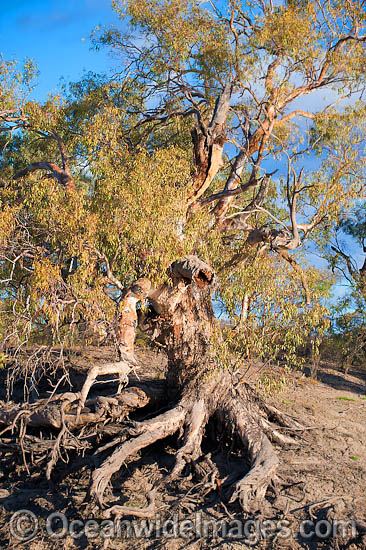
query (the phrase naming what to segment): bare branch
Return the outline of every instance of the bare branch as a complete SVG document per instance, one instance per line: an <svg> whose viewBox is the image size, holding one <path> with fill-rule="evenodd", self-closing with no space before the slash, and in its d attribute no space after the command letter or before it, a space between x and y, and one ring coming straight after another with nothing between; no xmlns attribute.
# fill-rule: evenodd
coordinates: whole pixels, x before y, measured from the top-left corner
<svg viewBox="0 0 366 550"><path fill-rule="evenodd" d="M347 267L349 273L354 280L358 280L357 279L359 275L358 270L353 266L351 258L338 248L334 246L331 246L331 248L336 254L340 256L345 260Z"/></svg>
<svg viewBox="0 0 366 550"><path fill-rule="evenodd" d="M59 146L63 164L63 168L61 169L56 165L54 163L41 161L32 163L24 169L13 176L14 180L20 179L30 173L40 170L45 170L51 173L52 177L55 177L61 185L65 187L67 191L76 191L75 185L73 179L70 174L68 166L68 159L65 148L64 144L58 135L55 133L53 137L57 140Z"/></svg>
<svg viewBox="0 0 366 550"><path fill-rule="evenodd" d="M107 276L107 277L111 284L118 288L120 290L124 292L125 288L119 280L113 275L108 258L105 254L102 254L98 251L96 251L97 255L98 255L99 259L103 261L105 265Z"/></svg>

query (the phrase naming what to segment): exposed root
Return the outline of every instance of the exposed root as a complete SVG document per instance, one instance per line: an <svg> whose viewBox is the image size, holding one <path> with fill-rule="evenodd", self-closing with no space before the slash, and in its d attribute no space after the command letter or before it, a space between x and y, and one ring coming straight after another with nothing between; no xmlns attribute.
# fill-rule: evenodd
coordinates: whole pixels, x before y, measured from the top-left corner
<svg viewBox="0 0 366 550"><path fill-rule="evenodd" d="M235 484L235 488L229 502L232 503L237 499L239 499L244 512L250 513L255 512L261 509L267 489L273 478L277 469L279 462L278 458L269 440L266 435L262 434L260 447L255 456L250 472Z"/></svg>
<svg viewBox="0 0 366 550"><path fill-rule="evenodd" d="M63 418L69 430L86 425L94 424L108 418L122 420L131 411L146 406L149 402L158 400L163 394L161 387L143 390L137 387L130 387L113 396L101 396L86 401L85 407L78 416L75 405L79 399L79 393L69 393L59 394L49 399L40 399L36 403L19 405L7 403L0 410L0 425L5 426L0 433L0 438L4 433L14 431L22 418L26 420L27 427L47 427L58 429L63 427Z"/></svg>
<svg viewBox="0 0 366 550"><path fill-rule="evenodd" d="M261 400L261 407L267 414L269 418L274 420L280 425L288 428L295 431L300 431L304 429L304 426L298 422L292 417L289 415L284 413L272 405L268 404Z"/></svg>
<svg viewBox="0 0 366 550"><path fill-rule="evenodd" d="M46 474L46 479L50 481L52 471L58 460L61 454L60 446L65 435L68 432L65 420L64 410L67 404L68 403L63 403L61 410L62 418L62 428L58 435L51 453L51 458L47 465Z"/></svg>
<svg viewBox="0 0 366 550"><path fill-rule="evenodd" d="M20 445L17 437L8 440L0 439L0 447L17 449L17 444L23 454L37 452L49 457L46 476L49 480L51 473L59 459L64 460L66 449L82 450L94 447L94 457L114 448L112 453L92 475L90 495L100 506L104 507L104 493L112 477L126 461L140 450L174 433L179 429L183 431L183 444L177 452L174 468L154 489L179 478L186 464L192 463L195 467L202 453L201 446L203 434L213 406L212 397L203 386L201 394L196 395L188 393L175 408L146 421L121 423L128 412L149 403L149 397L139 387L128 388L115 396L102 396L86 401L87 410L83 409L78 419L74 409L80 395L76 393L63 394L22 407L14 407L2 412L0 421L9 425L2 432L13 431L20 421L32 426L48 426L61 429L58 438L40 442L37 438L24 437ZM231 387L215 401L214 410L221 411L229 429L236 431L248 450L251 466L250 471L225 492L231 504L238 498L245 513L251 513L261 508L268 487L275 479L279 459L270 441L283 445L295 444L296 440L278 430L282 429L267 419L266 414L283 422L285 430L301 430L301 425L275 408L265 406L246 385L239 391ZM114 509L119 513L147 517L154 511L151 502L145 510L122 506ZM70 430L83 426L83 421L88 428L88 438L79 441ZM213 471L210 488L222 488L222 481L217 482L217 472ZM101 435L114 438L103 445L99 445ZM225 482L225 487L237 479L237 474L229 477ZM158 392L161 398L161 387Z"/></svg>
<svg viewBox="0 0 366 550"><path fill-rule="evenodd" d="M177 454L174 468L168 477L169 482L177 479L187 463L196 461L202 455L201 444L205 425L207 421L207 408L203 400L198 400L193 406L189 414L187 414L185 422L185 427L184 442Z"/></svg>
<svg viewBox="0 0 366 550"><path fill-rule="evenodd" d="M90 491L90 495L98 503L100 507L104 507L104 493L112 475L118 471L129 457L134 455L140 450L152 444L157 441L175 433L183 423L186 414L184 409L180 405L154 418L141 423L139 427L142 433L135 438L127 441L114 451L110 457L104 461L102 465L94 471Z"/></svg>
<svg viewBox="0 0 366 550"><path fill-rule="evenodd" d="M128 383L128 375L132 369L130 365L125 361L119 361L121 362L110 363L92 367L89 371L80 393L80 398L77 410L76 419L79 419L81 411L84 406L91 387L92 387L98 376L113 374L117 374L119 378L118 394L121 391L122 387Z"/></svg>
<svg viewBox="0 0 366 550"><path fill-rule="evenodd" d="M139 508L127 506L116 505L109 508L103 512L104 517L109 518L113 515L117 519L122 517L131 515L142 518L152 518L156 516L156 510L155 501L156 491L156 487L147 494L147 498L148 504L145 508Z"/></svg>
<svg viewBox="0 0 366 550"><path fill-rule="evenodd" d="M119 470L128 457L132 456L139 450L150 445L156 441L174 433L180 428L185 430L183 445L176 455L175 465L171 473L164 477L149 494L149 506L143 509L123 506L114 506L108 510L108 514L121 515L132 515L145 518L153 516L155 509L154 500L156 491L160 485L165 484L177 479L187 463L196 461L202 454L201 443L207 419L207 407L203 399L188 405L183 401L172 410L168 411L153 419L139 423L134 423L133 432L137 437L122 444L93 474L90 495L97 501L100 506L104 505L103 495L112 475Z"/></svg>
<svg viewBox="0 0 366 550"><path fill-rule="evenodd" d="M157 441L182 430L184 435L181 448L177 451L175 464L171 472L155 485L148 506L144 509L121 506L112 507L108 513L116 515L134 515L138 517L152 517L155 510L153 496L159 487L179 478L186 464L192 463L194 467L198 466L198 460L202 454L201 446L203 434L214 403L204 387L198 396L189 393L174 408L146 421L121 422L129 411L145 405L150 399L141 389L133 387L113 396L101 396L87 401L86 405L95 410L83 410L78 422L75 412L79 394L63 394L29 405L25 409L15 408L2 413L1 421L7 420L8 425L3 432L13 430L20 421L39 426L46 425L61 428L58 438L41 441L33 436L34 441L27 436L20 447L23 454L35 451L49 457L46 475L48 480L59 459L64 460L66 449L83 450L94 448L94 457L114 448L113 452L93 473L89 495L100 507L104 507L104 494L112 477L130 457ZM229 429L237 432L247 449L252 468L246 475L231 485L237 478L235 471L223 484L230 487L225 491L212 462L212 477L207 490L216 489L232 503L238 499L245 513L253 513L261 508L268 487L276 478L278 457L270 441L284 445L293 444L297 441L278 430L282 429L268 420L262 403L246 386L239 391L231 387L215 401L214 410L224 414L224 419ZM299 430L299 424L271 406L270 415L286 422L285 430ZM82 425L83 420L89 426L88 437L80 441L69 430ZM8 440L0 439L0 447L16 449L17 438ZM103 445L99 445L101 434L114 438ZM90 431L93 421L98 427Z"/></svg>
<svg viewBox="0 0 366 550"><path fill-rule="evenodd" d="M280 445L296 445L299 443L295 439L279 432L274 425L265 419L261 417L261 422L263 430L267 436L271 441Z"/></svg>
<svg viewBox="0 0 366 550"><path fill-rule="evenodd" d="M174 469L155 486L151 495L155 493L159 486L169 483L179 477L187 463L196 464L202 453L201 444L204 431L209 416L207 404L203 398L192 403L185 398L174 409L145 422L134 423L132 433L135 437L123 443L114 452L93 474L90 494L100 506L104 506L104 493L113 474L119 470L126 460L140 450L180 429L184 429L183 445L177 453ZM238 499L244 512L252 513L260 509L263 504L268 486L276 479L276 471L279 463L277 455L268 436L274 441L281 444L295 444L295 440L279 432L277 428L262 416L258 403L253 402L251 392L248 396L245 391L240 394L230 391L225 401L226 420L231 429L234 427L247 448L251 463L251 471L229 488L230 504ZM152 499L147 508L142 509L123 506L112 507L110 514L135 515L139 517L151 517L155 509ZM213 467L213 477L210 484L211 489L220 486L216 481L218 473ZM118 443L113 441L110 446L114 446Z"/></svg>
<svg viewBox="0 0 366 550"><path fill-rule="evenodd" d="M267 489L274 477L279 463L277 454L268 438L261 429L258 423L252 415L252 412L246 403L233 397L227 410L228 417L231 425L235 425L240 437L247 448L251 463L251 469L244 477L235 483L229 502L232 503L238 498L245 513L252 513L260 509L263 503Z"/></svg>

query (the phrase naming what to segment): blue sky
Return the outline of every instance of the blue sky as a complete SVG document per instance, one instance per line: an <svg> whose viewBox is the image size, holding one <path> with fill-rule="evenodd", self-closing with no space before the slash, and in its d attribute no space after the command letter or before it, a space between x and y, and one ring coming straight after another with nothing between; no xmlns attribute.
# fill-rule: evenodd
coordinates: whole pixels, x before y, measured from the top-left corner
<svg viewBox="0 0 366 550"><path fill-rule="evenodd" d="M84 70L99 72L105 71L116 65L116 61L111 59L107 51L94 52L90 50L89 34L99 24L106 25L117 22L117 18L111 7L109 0L1 0L0 33L0 52L5 60L16 59L23 62L25 58L33 58L38 65L40 73L37 87L33 95L36 99L44 100L49 92L56 92L59 87L60 78L64 77L68 81L77 80L82 74Z"/></svg>

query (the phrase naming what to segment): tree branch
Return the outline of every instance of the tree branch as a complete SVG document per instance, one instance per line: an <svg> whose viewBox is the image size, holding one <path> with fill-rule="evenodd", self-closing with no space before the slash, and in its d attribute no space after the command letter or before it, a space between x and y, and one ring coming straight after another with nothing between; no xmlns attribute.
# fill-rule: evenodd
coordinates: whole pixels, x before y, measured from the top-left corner
<svg viewBox="0 0 366 550"><path fill-rule="evenodd" d="M55 177L61 185L65 187L68 192L76 190L74 182L69 171L69 164L64 143L56 132L50 136L46 136L56 139L60 150L63 168L62 169L53 163L44 161L31 163L24 169L13 176L14 180L20 179L30 173L40 170L45 170L51 173L52 177Z"/></svg>

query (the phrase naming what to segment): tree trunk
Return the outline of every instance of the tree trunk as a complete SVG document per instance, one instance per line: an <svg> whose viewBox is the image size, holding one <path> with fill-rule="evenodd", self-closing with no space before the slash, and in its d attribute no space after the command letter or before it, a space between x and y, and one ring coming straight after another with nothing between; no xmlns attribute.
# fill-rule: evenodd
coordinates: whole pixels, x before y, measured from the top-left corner
<svg viewBox="0 0 366 550"><path fill-rule="evenodd" d="M246 476L227 489L226 494L231 503L238 498L244 511L250 513L259 509L263 503L267 488L274 478L278 463L277 455L271 443L270 438L281 444L294 443L292 439L278 432L269 421L278 413L276 420L293 427L298 425L277 411L270 411L246 383L234 385L232 371L221 366L217 357L215 342L219 342L221 337L220 324L215 318L210 294L217 288L217 280L211 268L196 257L190 256L181 261L174 262L169 270L171 281L157 290L150 291L150 326L156 340L165 347L168 358L168 371L167 380L170 397L175 399L176 404L170 411L139 425L139 434L136 438L123 444L94 472L91 493L100 505L104 504L104 492L111 477L123 464L127 457L157 440L175 432L179 429L184 433L182 446L177 453L174 468L165 481L176 479L188 463L194 462L202 455L201 442L208 419L216 414L224 423L229 433L237 432L248 452L252 468ZM117 507L120 515L131 513L130 508Z"/></svg>

